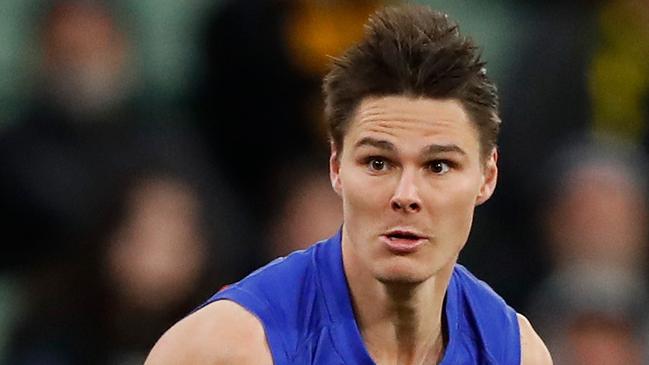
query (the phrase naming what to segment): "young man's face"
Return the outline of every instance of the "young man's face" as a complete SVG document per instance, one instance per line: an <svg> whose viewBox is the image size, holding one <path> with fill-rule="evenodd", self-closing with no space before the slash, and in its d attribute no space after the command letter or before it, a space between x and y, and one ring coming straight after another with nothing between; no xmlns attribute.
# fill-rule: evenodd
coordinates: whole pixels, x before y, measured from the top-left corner
<svg viewBox="0 0 649 365"><path fill-rule="evenodd" d="M344 224L343 231L346 259L368 270L377 279L384 282L421 282L443 269L454 264L461 249L468 238L475 206L487 200L495 187L497 173L495 149L483 164L481 158L478 132L458 101L400 96L379 97L362 100L348 128L340 155L333 150L330 163L332 184L343 200Z"/></svg>

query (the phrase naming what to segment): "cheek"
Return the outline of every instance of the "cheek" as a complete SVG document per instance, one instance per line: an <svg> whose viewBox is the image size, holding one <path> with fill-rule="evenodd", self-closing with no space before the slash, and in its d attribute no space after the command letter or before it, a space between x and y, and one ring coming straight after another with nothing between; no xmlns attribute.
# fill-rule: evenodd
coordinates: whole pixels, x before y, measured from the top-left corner
<svg viewBox="0 0 649 365"><path fill-rule="evenodd" d="M376 209L379 200L376 191L376 184L372 184L371 182L353 175L347 175L341 178L343 188L342 189L342 194L344 205L344 210L346 214L346 218L353 218L365 213L369 213Z"/></svg>
<svg viewBox="0 0 649 365"><path fill-rule="evenodd" d="M471 225L476 198L479 188L473 179L456 180L458 181L448 181L445 187L435 187L436 192L434 202L434 206L429 207L429 211L433 212L437 221L443 223L438 226L446 229L447 234L468 234Z"/></svg>
<svg viewBox="0 0 649 365"><path fill-rule="evenodd" d="M369 227L376 223L381 221L381 217L388 211L390 195L390 190L385 181L374 180L358 173L353 173L341 176L342 188L343 210L344 221L351 227Z"/></svg>

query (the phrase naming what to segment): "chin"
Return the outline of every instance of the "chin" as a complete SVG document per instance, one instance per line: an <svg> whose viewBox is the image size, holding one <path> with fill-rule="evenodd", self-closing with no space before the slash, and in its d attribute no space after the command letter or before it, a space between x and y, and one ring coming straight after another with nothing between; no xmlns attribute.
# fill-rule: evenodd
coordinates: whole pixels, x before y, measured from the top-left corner
<svg viewBox="0 0 649 365"><path fill-rule="evenodd" d="M393 275L384 275L382 276L377 276L376 279L381 283L387 285L401 285L406 286L417 285L422 283L426 280L413 276L399 275L401 276Z"/></svg>
<svg viewBox="0 0 649 365"><path fill-rule="evenodd" d="M390 283L397 284L419 284L424 282L439 274L445 275L448 270L452 270L455 261L449 258L448 263L446 260L440 261L439 258L422 257L418 258L401 256L403 257L392 257L382 262L382 260L376 260L373 270L373 276L380 282L386 284Z"/></svg>
<svg viewBox="0 0 649 365"><path fill-rule="evenodd" d="M425 281L431 277L433 273L426 273L421 270L417 270L414 268L412 263L400 263L398 264L392 264L386 267L377 268L374 274L375 278L380 282L384 284L399 284L408 285L419 284Z"/></svg>

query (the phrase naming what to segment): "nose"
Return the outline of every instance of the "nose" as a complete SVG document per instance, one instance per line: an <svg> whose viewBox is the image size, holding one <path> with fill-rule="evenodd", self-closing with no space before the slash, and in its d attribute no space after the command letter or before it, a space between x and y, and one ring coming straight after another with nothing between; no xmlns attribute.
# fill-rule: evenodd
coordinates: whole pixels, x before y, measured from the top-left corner
<svg viewBox="0 0 649 365"><path fill-rule="evenodd" d="M401 175L397 186L390 202L391 208L396 212L415 213L420 211L422 206L418 191L418 188L416 179L417 177L415 172L404 171Z"/></svg>

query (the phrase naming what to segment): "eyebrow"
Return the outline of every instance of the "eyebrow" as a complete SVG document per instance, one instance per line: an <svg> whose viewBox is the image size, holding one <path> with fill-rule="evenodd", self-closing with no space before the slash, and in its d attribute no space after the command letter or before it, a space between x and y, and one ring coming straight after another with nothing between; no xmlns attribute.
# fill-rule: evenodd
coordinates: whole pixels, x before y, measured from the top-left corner
<svg viewBox="0 0 649 365"><path fill-rule="evenodd" d="M364 146L369 146L373 147L392 152L396 151L396 147L390 142L383 140L379 140L369 137L365 137L360 140L354 145L356 148Z"/></svg>
<svg viewBox="0 0 649 365"><path fill-rule="evenodd" d="M424 150L424 154L434 154L447 152L451 152L458 153L462 155L467 155L467 154L463 149L458 146L454 144L444 145L440 145L435 144L427 146Z"/></svg>
<svg viewBox="0 0 649 365"><path fill-rule="evenodd" d="M462 155L468 155L463 149L458 146L454 144L443 145L435 144L425 146L423 154L428 155L440 153L447 153L449 152L458 153ZM368 137L363 138L355 144L355 147L369 146L381 149L387 151L391 152L395 152L396 148L391 142L383 140L379 140L374 138Z"/></svg>

